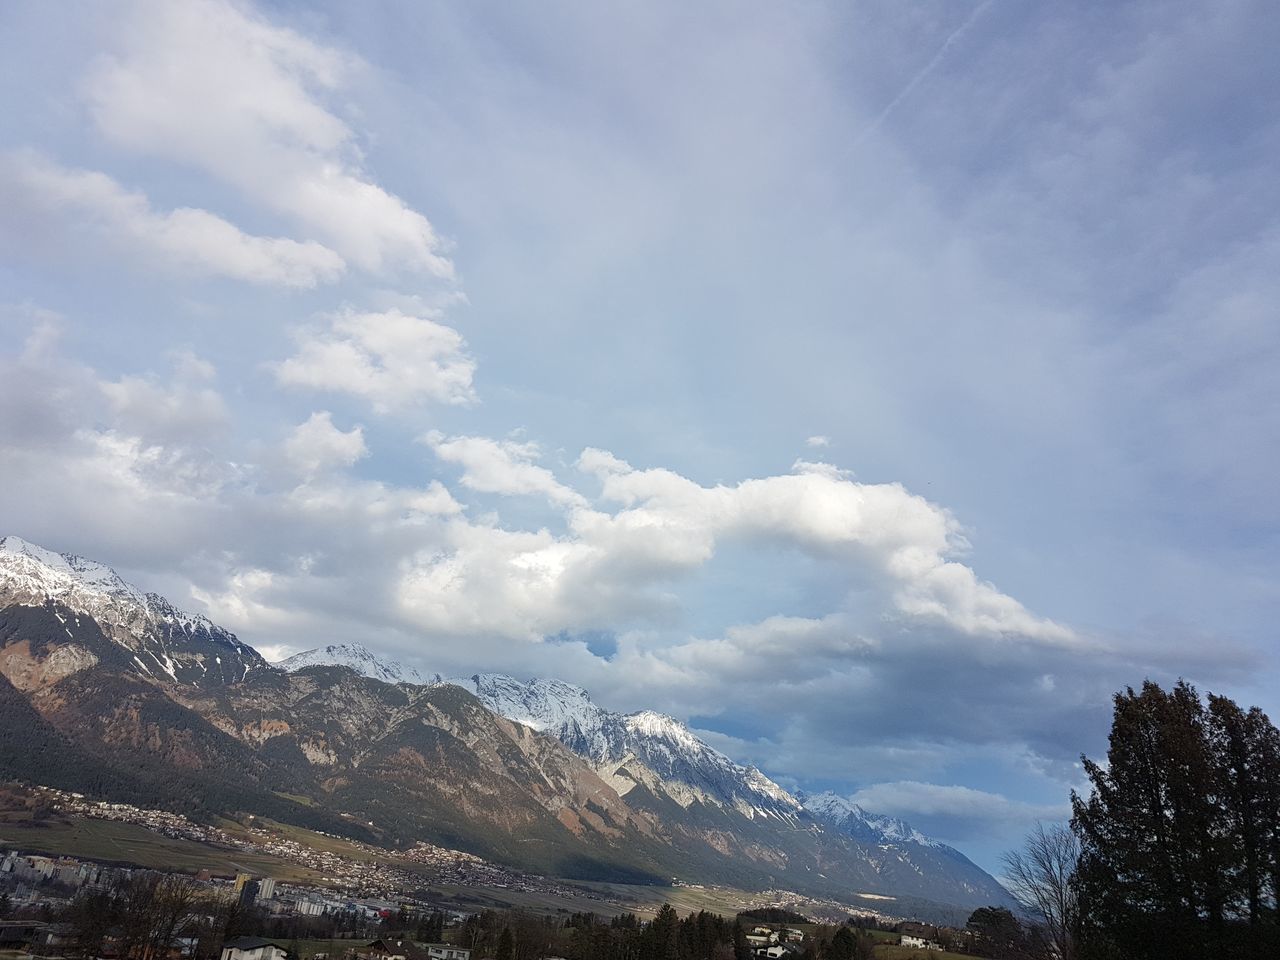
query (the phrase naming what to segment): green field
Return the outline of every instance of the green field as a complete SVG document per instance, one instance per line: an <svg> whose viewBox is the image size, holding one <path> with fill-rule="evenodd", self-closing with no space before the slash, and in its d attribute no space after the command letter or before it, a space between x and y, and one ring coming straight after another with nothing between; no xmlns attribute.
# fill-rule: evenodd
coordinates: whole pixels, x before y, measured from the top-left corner
<svg viewBox="0 0 1280 960"><path fill-rule="evenodd" d="M893 944L877 944L874 950L875 960L981 960L973 955L953 953L949 951L927 950L911 947L905 947Z"/></svg>
<svg viewBox="0 0 1280 960"><path fill-rule="evenodd" d="M899 938L899 934L887 931L873 929L869 929L861 932L863 932L869 936L879 944L884 943L896 945Z"/></svg>
<svg viewBox="0 0 1280 960"><path fill-rule="evenodd" d="M30 819L0 818L0 845L37 853L72 856L102 862L112 862L182 872L195 872L206 868L216 875L232 877L239 871L289 882L319 882L320 874L308 868L264 855L245 853L181 839L170 838L140 826L112 821L71 819L33 824Z"/></svg>

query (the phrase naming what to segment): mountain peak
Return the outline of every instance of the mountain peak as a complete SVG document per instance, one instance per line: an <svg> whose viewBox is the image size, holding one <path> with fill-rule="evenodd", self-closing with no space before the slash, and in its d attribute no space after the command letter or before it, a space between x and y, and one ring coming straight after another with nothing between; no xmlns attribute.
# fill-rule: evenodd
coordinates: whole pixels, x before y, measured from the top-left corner
<svg viewBox="0 0 1280 960"><path fill-rule="evenodd" d="M145 598L142 592L119 576L113 568L75 554L57 552L32 543L20 537L9 535L0 540L0 560L9 579L24 576L32 581L30 587L43 586L46 596L55 597L74 589L86 590L145 604Z"/></svg>
<svg viewBox="0 0 1280 960"><path fill-rule="evenodd" d="M800 794L800 799L805 810L817 818L860 839L872 839L881 843L914 843L934 847L942 847L941 843L928 837L900 818L883 815L872 814L850 799L838 795L830 791L813 795Z"/></svg>
<svg viewBox="0 0 1280 960"><path fill-rule="evenodd" d="M81 615L93 619L117 651L126 651L135 673L156 680L198 684L239 682L252 670L267 666L254 650L239 643L235 636L204 617L184 612L162 596L142 591L104 564L75 554L59 553L12 535L0 539L0 607L48 608L62 624L54 633L75 641L92 644L90 637L77 635L62 613L72 613L77 629Z"/></svg>
<svg viewBox="0 0 1280 960"><path fill-rule="evenodd" d="M415 669L388 658L377 655L361 644L354 642L346 642L308 650L288 658L275 665L289 674L310 666L338 666L350 668L362 676L388 683L406 683L425 685L428 681Z"/></svg>

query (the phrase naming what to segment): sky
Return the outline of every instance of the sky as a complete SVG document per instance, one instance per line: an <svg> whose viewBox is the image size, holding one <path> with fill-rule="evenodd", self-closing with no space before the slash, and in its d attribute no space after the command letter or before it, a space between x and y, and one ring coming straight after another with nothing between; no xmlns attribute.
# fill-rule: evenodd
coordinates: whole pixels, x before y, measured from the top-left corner
<svg viewBox="0 0 1280 960"><path fill-rule="evenodd" d="M1064 817L1082 753L1101 758L1117 689L1180 677L1279 714L1280 404L1280 180L1277 176L1280 19L1266 3L1234 0L1029 5L1012 0L812 3L315 2L202 0L57 4L12 0L0 15L0 532L110 563L128 578L224 625L273 658L331 642L357 642L428 671L563 677L612 710L660 709L688 722L715 746L794 789L831 789L955 844L991 871L1037 820Z"/></svg>

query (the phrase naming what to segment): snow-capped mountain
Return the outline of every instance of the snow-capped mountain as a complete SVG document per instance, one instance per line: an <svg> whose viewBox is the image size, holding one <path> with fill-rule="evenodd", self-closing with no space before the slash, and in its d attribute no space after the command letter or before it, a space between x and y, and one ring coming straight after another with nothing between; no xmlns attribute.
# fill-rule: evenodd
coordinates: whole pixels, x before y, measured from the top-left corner
<svg viewBox="0 0 1280 960"><path fill-rule="evenodd" d="M136 672L152 678L190 684L218 684L242 681L251 671L268 668L266 663L253 648L239 642L236 636L203 616L187 613L157 594L142 592L106 565L72 554L57 553L11 535L0 539L0 608L16 607L45 610L56 620L55 631L73 640L76 653L63 657L66 664L97 662L102 656L124 653ZM116 648L101 646L105 639Z"/></svg>
<svg viewBox="0 0 1280 960"><path fill-rule="evenodd" d="M425 685L428 681L422 677L416 669L376 655L362 645L355 643L331 644L331 645L302 652L275 664L276 668L292 673L307 667L318 666L338 666L350 668L360 675L388 683L405 683Z"/></svg>
<svg viewBox="0 0 1280 960"><path fill-rule="evenodd" d="M876 816L832 794L797 799L753 767L738 765L672 717L648 710L624 715L600 708L581 687L554 679L520 681L496 673L451 680L424 675L351 643L301 653L275 669L228 631L133 586L103 564L8 537L0 541L0 725L24 731L35 747L0 752L0 778L54 779L66 789L98 791L105 798L189 805L196 797L213 814L244 810L341 833L360 823L400 842L416 838L469 844L479 854L583 879L660 878L845 894L851 890L965 907L1012 902L995 881L959 853L891 817ZM320 664L344 669L303 671Z"/></svg>
<svg viewBox="0 0 1280 960"><path fill-rule="evenodd" d="M648 710L625 715L610 712L596 705L583 688L555 679L536 679L525 682L500 674L478 674L471 677L445 680L474 693L491 711L555 737L591 762L608 783L624 797L640 784L686 808L696 802L734 809L748 817L793 817L800 808L798 801L754 767L741 766L708 745L677 719Z"/></svg>
<svg viewBox="0 0 1280 960"><path fill-rule="evenodd" d="M799 798L805 810L821 821L858 840L880 844L914 843L939 848L946 846L924 835L900 818L873 814L850 800L828 791L817 795L800 794Z"/></svg>

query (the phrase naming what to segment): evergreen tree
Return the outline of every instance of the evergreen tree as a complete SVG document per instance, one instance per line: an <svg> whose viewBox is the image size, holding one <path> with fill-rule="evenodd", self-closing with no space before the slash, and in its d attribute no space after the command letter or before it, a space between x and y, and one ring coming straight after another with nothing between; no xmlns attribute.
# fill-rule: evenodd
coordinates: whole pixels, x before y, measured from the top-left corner
<svg viewBox="0 0 1280 960"><path fill-rule="evenodd" d="M669 904L664 904L658 911L646 930L641 945L641 960L681 960L680 939L680 923L677 911Z"/></svg>
<svg viewBox="0 0 1280 960"><path fill-rule="evenodd" d="M1083 957L1112 956L1169 960L1274 956L1280 937L1268 890L1274 892L1280 785L1280 734L1260 710L1243 711L1227 698L1211 697L1208 710L1193 687L1182 681L1168 692L1149 680L1138 693L1131 688L1117 695L1106 768L1082 757L1093 790L1086 801L1073 793L1073 826L1082 847L1073 885L1079 897L1079 937Z"/></svg>
<svg viewBox="0 0 1280 960"><path fill-rule="evenodd" d="M848 926L841 926L831 940L827 953L829 960L855 960L857 949L857 936Z"/></svg>
<svg viewBox="0 0 1280 960"><path fill-rule="evenodd" d="M1209 729L1224 797L1233 857L1238 872L1233 878L1237 891L1247 905L1249 925L1257 926L1263 923L1268 888L1273 878L1272 850L1280 814L1276 799L1280 792L1276 787L1277 772L1280 768L1280 737L1263 712L1255 707L1246 712L1226 697L1209 695Z"/></svg>
<svg viewBox="0 0 1280 960"><path fill-rule="evenodd" d="M509 926L504 926L498 941L496 956L496 960L513 960L515 951L514 938Z"/></svg>

